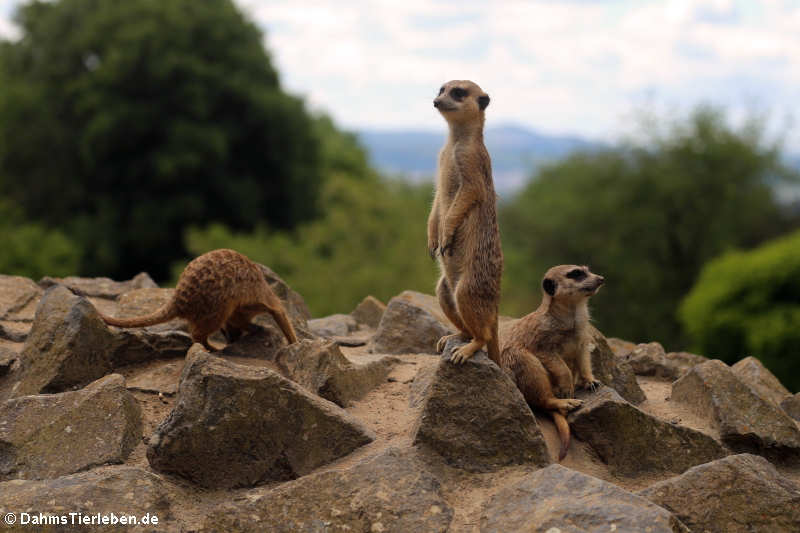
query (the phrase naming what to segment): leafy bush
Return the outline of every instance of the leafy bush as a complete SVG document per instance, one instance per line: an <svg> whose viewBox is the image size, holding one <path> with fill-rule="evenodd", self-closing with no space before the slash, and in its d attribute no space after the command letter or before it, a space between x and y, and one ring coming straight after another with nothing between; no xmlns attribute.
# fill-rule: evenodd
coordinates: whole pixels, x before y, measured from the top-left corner
<svg viewBox="0 0 800 533"><path fill-rule="evenodd" d="M738 251L725 254L707 264L703 269L696 284L681 304L679 315L698 352L732 363L748 355L758 357L790 390L800 391L800 230L747 252Z"/></svg>

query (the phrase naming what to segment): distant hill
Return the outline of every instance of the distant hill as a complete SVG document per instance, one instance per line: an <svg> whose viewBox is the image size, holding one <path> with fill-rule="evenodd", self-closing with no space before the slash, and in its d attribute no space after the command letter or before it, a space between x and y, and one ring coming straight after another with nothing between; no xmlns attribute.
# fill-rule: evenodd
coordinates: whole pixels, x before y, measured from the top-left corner
<svg viewBox="0 0 800 533"><path fill-rule="evenodd" d="M496 189L500 192L510 192L520 187L539 165L561 158L575 150L597 150L605 145L574 136L550 136L516 125L502 125L485 129L485 140L491 155ZM396 175L400 174L415 180L431 178L435 174L437 154L445 138L446 132L402 130L361 130L357 135L369 153L373 165L384 173Z"/></svg>

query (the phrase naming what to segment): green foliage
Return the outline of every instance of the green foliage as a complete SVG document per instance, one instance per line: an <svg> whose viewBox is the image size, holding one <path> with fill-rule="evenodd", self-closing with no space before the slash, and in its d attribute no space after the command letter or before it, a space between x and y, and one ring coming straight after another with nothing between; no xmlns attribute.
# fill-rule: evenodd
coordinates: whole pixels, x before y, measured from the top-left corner
<svg viewBox="0 0 800 533"><path fill-rule="evenodd" d="M506 258L503 307L508 314L529 313L539 302L541 276L549 266L566 263L589 264L592 270L606 276L606 287L592 299L593 317L604 333L637 341L657 340L676 350L686 342L676 315L678 304L691 287L703 264L728 249L754 245L787 229L788 221L773 195L773 185L791 176L781 165L777 149L763 146L759 128L753 123L737 132L726 125L720 114L710 109L699 109L684 123L673 124L666 132L648 131L646 144L577 155L543 169L520 194L501 209L501 227Z"/></svg>
<svg viewBox="0 0 800 533"><path fill-rule="evenodd" d="M322 203L327 210L321 219L302 225L294 232L270 232L261 227L251 234L235 234L219 224L189 231L187 235L187 248L196 255L219 247L231 247L272 268L305 298L313 314L317 316L350 311L365 295L371 294L385 302L406 288L432 293L437 270L425 251L426 220L432 194L431 187L392 181L353 177L339 173L326 182Z"/></svg>
<svg viewBox="0 0 800 533"><path fill-rule="evenodd" d="M0 202L0 248L3 252L0 256L0 273L30 277L36 280L46 275L59 276L73 275L76 270L80 254L74 243L60 231L47 229L40 225L24 222L20 212L5 203Z"/></svg>
<svg viewBox="0 0 800 533"><path fill-rule="evenodd" d="M158 278L164 276L171 261L186 256L181 244L184 227L218 221L241 230L250 230L259 220L275 228L290 228L317 215L321 170L320 144L315 125L301 101L283 93L258 29L228 0L61 0L53 2L33 1L21 7L16 16L23 38L0 45L0 190L22 207L29 218L63 229L82 247L81 273L126 277L145 268Z"/></svg>
<svg viewBox="0 0 800 533"><path fill-rule="evenodd" d="M800 391L800 230L787 236L770 241L762 246L747 252L736 251L727 253L709 263L703 268L698 280L681 304L679 315L696 348L710 356L732 363L748 355L756 356L779 377L786 386L795 391Z"/></svg>

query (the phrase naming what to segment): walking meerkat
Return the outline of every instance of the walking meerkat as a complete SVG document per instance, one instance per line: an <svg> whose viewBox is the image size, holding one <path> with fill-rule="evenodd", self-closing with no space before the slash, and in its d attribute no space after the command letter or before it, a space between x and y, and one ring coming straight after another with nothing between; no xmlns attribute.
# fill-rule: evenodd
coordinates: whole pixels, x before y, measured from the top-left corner
<svg viewBox="0 0 800 533"><path fill-rule="evenodd" d="M150 315L125 319L115 318L99 314L107 324L124 328L149 326L166 322L177 317L185 319L189 322L191 338L210 351L216 351L208 342L208 336L220 329L227 341L232 342L237 339L246 331L252 328L251 319L260 313L269 312L282 330L289 344L297 342L297 336L280 300L270 288L259 266L244 255L229 249L219 249L204 254L191 261L180 275L173 298L165 305Z"/></svg>
<svg viewBox="0 0 800 533"><path fill-rule="evenodd" d="M539 307L513 325L503 343L499 366L510 373L529 405L546 410L551 414L557 427L561 444L559 460L565 458L570 440L570 430L565 417L567 412L581 405L582 400L572 398L576 386L594 389L599 383L593 375L590 355L592 342L589 327L588 300L603 286L604 278L593 273L585 266L563 265L550 268L542 279L543 298Z"/></svg>
<svg viewBox="0 0 800 533"><path fill-rule="evenodd" d="M437 344L437 351L442 352L449 337L458 337L471 341L452 352L451 361L461 364L485 345L490 358L497 361L499 354L497 322L503 259L496 213L496 197L493 183L490 157L483 141L484 114L491 98L477 85L470 81L454 80L443 85L433 103L448 123L449 135L439 154L436 192L428 222L428 249L432 257L436 257L437 251L442 272L436 291L442 310L460 333L442 337Z"/></svg>

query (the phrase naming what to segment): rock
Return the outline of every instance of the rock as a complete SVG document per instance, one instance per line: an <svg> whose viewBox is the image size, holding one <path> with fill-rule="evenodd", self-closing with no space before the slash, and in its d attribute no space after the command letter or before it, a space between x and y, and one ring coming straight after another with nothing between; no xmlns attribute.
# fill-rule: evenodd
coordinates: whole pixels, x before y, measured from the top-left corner
<svg viewBox="0 0 800 533"><path fill-rule="evenodd" d="M382 302L371 295L364 298L350 314L355 319L357 323L362 324L374 329L378 327L381 319L385 311L387 306Z"/></svg>
<svg viewBox="0 0 800 533"><path fill-rule="evenodd" d="M779 381L777 377L764 366L757 358L751 356L740 360L731 367L732 371L761 398L768 401L777 406L779 406L784 399L791 395L790 391Z"/></svg>
<svg viewBox="0 0 800 533"><path fill-rule="evenodd" d="M20 478L33 479L52 478L81 471L104 463L122 463L141 440L142 434L141 410L136 400L125 388L125 382L121 375L113 374L92 383L79 391L50 395L26 396L12 399L0 404L0 479Z"/></svg>
<svg viewBox="0 0 800 533"><path fill-rule="evenodd" d="M682 475L655 484L637 493L671 511L695 532L722 533L767 533L800 531L800 487L780 474L769 462L760 457L748 454L731 456L692 468Z"/></svg>
<svg viewBox="0 0 800 533"><path fill-rule="evenodd" d="M593 373L599 381L615 390L624 398L635 405L642 402L647 398L639 386L633 371L627 363L618 360L612 351L602 333L590 325L593 341L591 354Z"/></svg>
<svg viewBox="0 0 800 533"><path fill-rule="evenodd" d="M609 337L605 339L615 356L620 357L624 356L628 354L633 351L637 344L632 342L617 338Z"/></svg>
<svg viewBox="0 0 800 533"><path fill-rule="evenodd" d="M441 455L448 464L470 471L479 472L493 471L505 466L526 463L542 466L551 462L546 445L536 419L512 379L481 351L461 365L452 364L448 359L452 350L465 343L451 338L425 391L414 431L414 444L424 445Z"/></svg>
<svg viewBox="0 0 800 533"><path fill-rule="evenodd" d="M439 483L416 457L413 449L390 449L380 455L346 470L338 470L309 475L265 492L258 488L239 502L226 503L211 511L200 532L259 532L268 531L278 533L344 531L352 533L398 532L446 532L453 516L453 511L441 494Z"/></svg>
<svg viewBox="0 0 800 533"><path fill-rule="evenodd" d="M161 332L153 331L148 328L133 328L129 329L113 328L114 340L113 348L109 356L113 367L115 368L157 359L166 359L184 356L192 343L190 335L182 331L167 331Z"/></svg>
<svg viewBox="0 0 800 533"><path fill-rule="evenodd" d="M66 531L80 531L104 533L111 531L133 531L151 533L177 533L183 530L176 521L172 509L174 498L172 493L175 489L171 487L159 476L139 468L127 466L114 466L44 481L16 480L0 483L0 510L16 514L18 530L11 527L12 531L35 531L39 533L54 533ZM69 513L75 513L75 519L79 521L78 512L85 519L90 519L98 514L108 516L110 521L112 513L118 518L133 515L139 520L145 517L150 524L133 527L121 525L115 527L98 523L92 524L72 523ZM41 514L62 517L67 521L64 525L21 525L22 513L28 513L28 520L37 519Z"/></svg>
<svg viewBox="0 0 800 533"><path fill-rule="evenodd" d="M284 334L277 326L271 325L265 326L258 326L257 330L245 334L234 342L226 345L219 353L220 356L227 357L233 356L251 358L255 359L274 360L280 350L288 345ZM298 330L298 338L303 339ZM225 342L223 337L220 342Z"/></svg>
<svg viewBox="0 0 800 533"><path fill-rule="evenodd" d="M436 344L441 337L455 331L440 309L437 301L434 297L412 291L405 291L398 296L391 299L382 317L377 331L370 344L370 351L374 353L400 354L405 353L436 353Z"/></svg>
<svg viewBox="0 0 800 533"><path fill-rule="evenodd" d="M184 359L158 365L135 376L127 380L127 389L134 391L172 396L176 395L181 373L184 366Z"/></svg>
<svg viewBox="0 0 800 533"><path fill-rule="evenodd" d="M674 380L679 378L696 365L708 360L707 358L686 352L678 352L666 353L660 343L656 342L636 345L627 355L621 356L621 359L630 365L636 375L652 376Z"/></svg>
<svg viewBox="0 0 800 533"><path fill-rule="evenodd" d="M115 299L122 294L133 289L148 288L154 288L158 287L157 285L147 273L142 272L138 274L130 280L121 282L115 281L105 277L93 278L70 277L62 278L44 277L39 282L40 287L47 289L55 285L62 285L68 288L74 293L81 296L111 299Z"/></svg>
<svg viewBox="0 0 800 533"><path fill-rule="evenodd" d="M295 326L305 329L307 320L311 318L311 314L306 304L301 295L290 288L288 284L284 281L273 271L268 267L258 264L264 274L265 278L273 291L282 301L286 311Z"/></svg>
<svg viewBox="0 0 800 533"><path fill-rule="evenodd" d="M707 418L719 431L721 440L734 451L758 453L776 461L796 463L800 461L800 431L794 421L774 405L764 400L743 383L726 364L718 360L710 360L695 367L672 385L671 401L686 404L696 415Z"/></svg>
<svg viewBox="0 0 800 533"><path fill-rule="evenodd" d="M118 318L130 318L144 316L153 313L171 301L175 293L175 289L159 288L143 288L128 291L119 296L116 302L116 310L113 315ZM186 321L178 317L167 322L145 328L147 330L153 332L181 331L188 332L188 325Z"/></svg>
<svg viewBox="0 0 800 533"><path fill-rule="evenodd" d="M34 313L37 301L42 295L42 290L30 279L18 276L0 275L0 320L13 321L25 321L30 322L33 318Z"/></svg>
<svg viewBox="0 0 800 533"><path fill-rule="evenodd" d="M26 340L30 330L31 324L27 322L15 321L0 321L0 338L2 338L17 343L21 343Z"/></svg>
<svg viewBox="0 0 800 533"><path fill-rule="evenodd" d="M800 420L800 393L797 393L784 399L780 406L787 415L796 420Z"/></svg>
<svg viewBox="0 0 800 533"><path fill-rule="evenodd" d="M308 320L308 328L317 336L328 338L336 336L346 337L350 333L358 329L358 325L356 321L352 316L344 314L336 314L323 318Z"/></svg>
<svg viewBox="0 0 800 533"><path fill-rule="evenodd" d="M12 390L11 396L61 392L74 387L81 387L111 372L113 368L111 357L115 344L115 338L87 299L75 295L63 286L54 286L46 291L39 303L32 328L20 357L19 382Z"/></svg>
<svg viewBox="0 0 800 533"><path fill-rule="evenodd" d="M531 532L544 533L613 532L688 533L689 531L674 515L644 498L628 492L612 484L556 464L531 473L492 496L484 506L481 517L481 533Z"/></svg>
<svg viewBox="0 0 800 533"><path fill-rule="evenodd" d="M0 347L0 378L8 374L14 366L18 358L17 353L7 348Z"/></svg>
<svg viewBox="0 0 800 533"><path fill-rule="evenodd" d="M368 392L384 382L398 360L393 357L382 357L363 364L356 364L347 359L336 344L320 340L303 340L285 347L278 352L275 361L283 375L314 393L342 407L346 407L354 400L360 399Z"/></svg>
<svg viewBox="0 0 800 533"><path fill-rule="evenodd" d="M151 466L159 471L178 475L207 488L246 487L277 480L283 481L307 474L315 468L334 460L373 440L372 433L345 411L334 404L310 394L301 387L269 369L237 365L203 352L199 345L194 345L187 356L187 362L181 377L175 408L150 439L147 456Z"/></svg>
<svg viewBox="0 0 800 533"><path fill-rule="evenodd" d="M612 389L606 387L588 397L579 409L569 414L568 419L574 436L588 443L614 474L629 477L643 476L654 473L672 472L678 474L693 466L725 456L726 450L711 437L689 428L674 425L649 415L626 401Z"/></svg>

